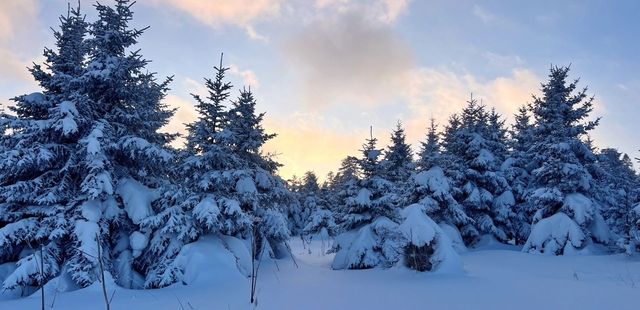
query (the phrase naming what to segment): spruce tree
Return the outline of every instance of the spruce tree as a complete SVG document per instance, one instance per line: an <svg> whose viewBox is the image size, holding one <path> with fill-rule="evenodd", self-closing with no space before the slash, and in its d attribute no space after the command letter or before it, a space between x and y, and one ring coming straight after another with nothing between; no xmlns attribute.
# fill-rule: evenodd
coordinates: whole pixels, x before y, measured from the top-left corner
<svg viewBox="0 0 640 310"><path fill-rule="evenodd" d="M407 192L409 204L419 204L429 217L439 224L447 224L453 227L461 227L473 221L467 216L462 207L454 198L457 193L452 181L445 173L442 166L443 161L439 139L439 135L434 119L431 119L426 141L421 143L421 149L416 174L412 177L408 186Z"/></svg>
<svg viewBox="0 0 640 310"><path fill-rule="evenodd" d="M407 181L413 169L414 169L413 156L410 145L406 143L406 137L404 129L401 122L398 121L395 128L391 134L391 144L384 153L384 157L383 164L385 176L389 181L397 183L399 187L403 185L399 184Z"/></svg>
<svg viewBox="0 0 640 310"><path fill-rule="evenodd" d="M533 98L532 109L535 121L534 141L530 149L532 169L531 191L527 199L529 204L536 207L531 234L523 250L530 252L542 252L558 255L575 253L587 247L592 241L608 242L608 229L600 213L600 207L595 199L594 180L587 167L595 158L590 149L581 139L598 124L598 120L588 121L589 114L593 108L593 97L587 98L586 89L577 91L577 81L567 82L569 67L551 67L548 82L542 85L542 96ZM556 233L559 229L565 232L562 237Z"/></svg>
<svg viewBox="0 0 640 310"><path fill-rule="evenodd" d="M603 214L610 228L613 235L613 239L619 247L627 253L631 254L637 251L637 242L631 233L636 225L636 217L633 210L638 200L638 189L640 186L639 178L633 168L633 164L630 157L626 154L621 154L617 149L603 149L597 155L597 163L600 173L596 176L597 192L597 199L604 207Z"/></svg>
<svg viewBox="0 0 640 310"><path fill-rule="evenodd" d="M196 104L196 109L199 113L199 118L187 125L186 149L175 163L177 168L170 175L175 182L170 182L163 187L163 194L154 206L158 213L146 220L147 228L152 230L150 248L144 253L143 260L147 270L146 287L162 287L181 280L183 266L174 263L174 259L185 244L195 241L199 237L205 234L249 235L252 220L249 214L240 208L240 201L230 194L235 185L235 179L225 173L242 165L242 161L224 141L226 134L224 133L228 120L225 102L230 94L231 84L225 81L225 74L228 68L223 66L221 55L219 66L214 67L215 75L214 79L204 79L208 94L205 100L196 94L192 94Z"/></svg>
<svg viewBox="0 0 640 310"><path fill-rule="evenodd" d="M510 240L512 236L511 221L514 215L511 209L513 202L506 179L498 172L502 162L501 156L505 153L502 137L501 123L495 113L487 112L484 105L478 104L477 100L470 98L460 117L452 117L445 136L446 163L454 183L460 190L457 194L457 199L464 207L465 213L474 220L461 227L461 232L467 244L474 244L482 234L490 234L504 242Z"/></svg>
<svg viewBox="0 0 640 310"><path fill-rule="evenodd" d="M187 125L188 136L187 141L187 151L193 154L203 153L207 151L204 147L210 147L223 140L220 134L227 124L228 118L226 108L224 104L230 95L231 83L224 81L225 73L230 69L223 66L223 54L221 54L219 66L214 67L215 75L215 79L205 78L205 84L208 94L206 100L202 99L200 95L191 94L197 103L195 107L201 117L196 121Z"/></svg>
<svg viewBox="0 0 640 310"><path fill-rule="evenodd" d="M357 185L358 189L356 194L345 200L347 213L344 218L343 227L348 230L370 223L378 217L396 218L397 204L398 197L393 192L393 184L384 178L384 172L381 160L382 150L377 148L377 139L371 136L361 148L362 157L358 159L358 165L362 175L362 179L358 181Z"/></svg>
<svg viewBox="0 0 640 310"><path fill-rule="evenodd" d="M530 109L526 105L519 108L518 112L514 117L515 121L509 133L509 144L510 152L501 169L508 181L513 193L515 201L515 206L514 210L515 214L515 244L524 244L530 233L531 223L534 211L532 207L527 204L527 198L529 187L530 177L529 164L530 166L529 149L533 142L533 125L531 121L529 113Z"/></svg>
<svg viewBox="0 0 640 310"><path fill-rule="evenodd" d="M435 166L439 166L443 163L441 163L442 152L440 142L440 138L439 134L437 130L437 124L435 123L435 119L432 118L430 122L430 126L428 130L426 141L422 142L421 143L418 162L417 163L417 168L423 171L429 170L431 168Z"/></svg>
<svg viewBox="0 0 640 310"><path fill-rule="evenodd" d="M231 104L233 105L228 112L228 124L225 131L225 143L229 145L235 153L247 162L266 170L271 173L275 172L280 165L272 159L271 155L262 153L261 148L266 142L274 138L277 135L266 133L262 125L263 120L265 113L256 114L255 108L257 103L250 88L239 91L241 95Z"/></svg>
<svg viewBox="0 0 640 310"><path fill-rule="evenodd" d="M0 263L17 262L17 269L4 280L3 289L23 288L28 293L30 287L39 286L58 275L69 262L69 256L77 254L77 250L70 247L69 239L74 240L74 221L82 211L77 207L83 202L79 182L85 173L78 144L83 135L87 134L87 125L91 118L91 110L83 91L87 46L86 37L88 25L78 8L70 9L66 16L61 16L59 30L53 30L57 49L44 49L45 62L44 67L36 64L28 70L44 91L12 98L17 103L10 109L12 114L1 114L0 119L2 152L0 156L0 221L7 224L0 229ZM84 279L76 277L78 284L88 284ZM40 267L39 261L43 261L44 271Z"/></svg>

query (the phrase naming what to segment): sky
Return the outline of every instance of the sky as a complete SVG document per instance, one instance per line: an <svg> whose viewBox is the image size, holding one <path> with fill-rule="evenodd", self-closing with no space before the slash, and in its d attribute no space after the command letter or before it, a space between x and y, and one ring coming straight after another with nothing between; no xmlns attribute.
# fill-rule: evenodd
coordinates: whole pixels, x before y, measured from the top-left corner
<svg viewBox="0 0 640 310"><path fill-rule="evenodd" d="M133 8L135 15L132 25L137 28L150 27L140 39L138 46L158 77L175 76L165 102L179 110L165 130L184 133L184 125L197 117L190 94L205 94L203 78L214 76L213 68L224 51L224 64L230 67L229 79L234 85L233 98L243 86L251 86L258 101L258 110L266 113L264 128L279 135L264 147L284 165L279 172L285 179L312 170L322 177L339 166L340 160L348 155L356 155L372 127L381 147L387 144L391 131L399 120L405 125L408 140L415 148L424 137L431 117L443 127L449 115L459 112L471 94L502 113L509 124L518 107L531 101L545 80L551 65L571 66L571 78L580 78L579 85L596 97L593 117L602 117L600 125L591 134L599 148L615 147L633 157L640 157L640 46L640 1L464 1L372 0L138 0ZM58 17L67 11L67 0L0 0L0 105L9 105L13 96L40 90L25 68L34 62L42 62L43 47L54 47L51 28L59 25ZM95 20L94 1L81 0L81 6L89 21Z"/></svg>

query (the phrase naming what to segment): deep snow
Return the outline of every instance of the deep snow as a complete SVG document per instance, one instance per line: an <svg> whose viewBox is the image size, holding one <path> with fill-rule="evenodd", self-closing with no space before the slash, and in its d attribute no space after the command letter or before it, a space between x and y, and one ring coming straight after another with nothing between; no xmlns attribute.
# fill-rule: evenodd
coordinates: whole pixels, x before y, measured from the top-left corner
<svg viewBox="0 0 640 310"><path fill-rule="evenodd" d="M518 248L498 244L485 240L478 248L461 253L464 271L456 274L419 273L402 267L367 270L330 270L333 256L319 254L320 241L313 241L309 250L298 238L290 242L298 267L289 259L274 261L267 257L261 268L258 281L258 309L462 309L637 309L640 292L640 259L621 255L556 256L522 253ZM111 286L109 294L115 289L111 309L254 309L249 303L250 281L234 268L238 258L222 253L218 239L204 237L205 242L193 245L191 250L199 254L189 261L189 283L156 290L128 290ZM53 309L104 309L99 283L89 288L73 292L57 294ZM27 298L0 301L0 309L39 309L39 293ZM54 293L48 292L47 307L51 305Z"/></svg>

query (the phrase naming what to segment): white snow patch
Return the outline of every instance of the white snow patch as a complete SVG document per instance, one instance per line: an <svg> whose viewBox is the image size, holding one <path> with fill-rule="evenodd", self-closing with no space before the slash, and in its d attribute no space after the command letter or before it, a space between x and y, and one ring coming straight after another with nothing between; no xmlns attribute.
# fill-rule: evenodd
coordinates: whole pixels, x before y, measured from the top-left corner
<svg viewBox="0 0 640 310"><path fill-rule="evenodd" d="M437 196L450 191L450 186L448 181L445 175L443 170L439 167L433 167L427 171L423 171L414 176L416 183L422 186L426 187L433 192Z"/></svg>
<svg viewBox="0 0 640 310"><path fill-rule="evenodd" d="M236 183L236 184L235 188L236 192L243 194L253 194L257 192L257 190L254 182L250 177L242 176Z"/></svg>
<svg viewBox="0 0 640 310"><path fill-rule="evenodd" d="M201 236L199 240L184 246L174 261L177 266L181 266L183 270L183 283L190 285L198 285L216 283L224 283L226 278L235 278L240 277L245 278L245 276L238 271L237 263L237 259L231 252L226 249L225 245L220 238L211 235ZM239 245L232 241L234 252L239 253ZM246 261L243 260L241 264L246 267Z"/></svg>
<svg viewBox="0 0 640 310"><path fill-rule="evenodd" d="M579 225L583 225L589 222L593 219L594 213L594 206L592 201L588 198L581 194L577 193L573 193L567 195L564 200L564 207L572 211L573 217Z"/></svg>
<svg viewBox="0 0 640 310"><path fill-rule="evenodd" d="M585 246L586 238L579 225L564 213L560 212L541 220L532 227L530 235L523 249L524 252L541 253L552 255L563 254L578 254L580 249Z"/></svg>
<svg viewBox="0 0 640 310"><path fill-rule="evenodd" d="M98 223L102 216L102 205L100 201L96 200L89 200L84 203L81 207L81 211L82 215L87 221L95 223Z"/></svg>
<svg viewBox="0 0 640 310"><path fill-rule="evenodd" d="M371 191L365 188L362 188L358 193L358 194L355 199L355 202L360 205L370 205L371 201L371 195L372 195Z"/></svg>
<svg viewBox="0 0 640 310"><path fill-rule="evenodd" d="M218 218L220 215L220 208L215 200L212 196L208 195L201 200L193 209L193 215L197 221L205 225L207 229L211 229L218 228L219 224Z"/></svg>
<svg viewBox="0 0 640 310"><path fill-rule="evenodd" d="M125 206L125 210L130 218L135 224L139 224L144 219L153 214L153 211L150 204L159 197L158 193L133 179L126 178L120 180L116 192L122 199Z"/></svg>
<svg viewBox="0 0 640 310"><path fill-rule="evenodd" d="M255 175L255 179L258 187L265 190L269 189L273 186L269 174L263 171L257 171Z"/></svg>
<svg viewBox="0 0 640 310"><path fill-rule="evenodd" d="M129 240L130 246L133 251L132 253L133 257L138 257L141 253L147 246L149 241L147 236L139 231L135 231L129 236Z"/></svg>

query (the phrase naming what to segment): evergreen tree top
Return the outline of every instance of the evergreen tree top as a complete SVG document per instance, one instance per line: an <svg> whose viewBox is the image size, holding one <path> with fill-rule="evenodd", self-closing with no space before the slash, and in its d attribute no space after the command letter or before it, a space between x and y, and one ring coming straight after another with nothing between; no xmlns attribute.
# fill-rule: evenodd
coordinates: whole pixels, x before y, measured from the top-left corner
<svg viewBox="0 0 640 310"><path fill-rule="evenodd" d="M553 66L550 70L549 79L546 84L542 84L542 97L533 96L532 110L535 118L536 126L536 134L540 137L546 137L560 141L566 139L577 139L587 134L587 132L595 128L599 122L599 118L593 121L586 121L593 109L593 103L594 97L588 97L586 87L576 92L579 79L567 83L570 68Z"/></svg>
<svg viewBox="0 0 640 310"><path fill-rule="evenodd" d="M379 158L382 153L382 150L377 148L377 138L373 137L371 127L370 137L366 140L361 149L362 157L359 161L359 165L365 178L368 179L376 175L381 171L379 166L380 162Z"/></svg>
<svg viewBox="0 0 640 310"><path fill-rule="evenodd" d="M308 193L315 193L319 191L320 187L318 179L316 175L313 171L307 171L304 175L302 179L303 183L302 186L302 190Z"/></svg>
<svg viewBox="0 0 640 310"><path fill-rule="evenodd" d="M421 148L420 146L419 160L418 164L421 169L426 170L430 169L431 167L439 165L441 148L440 145L440 135L437 129L437 125L434 118L431 118L426 140L427 141L421 142Z"/></svg>
<svg viewBox="0 0 640 310"><path fill-rule="evenodd" d="M410 170L413 169L413 156L410 145L406 143L406 137L405 132L400 121L398 121L395 128L391 134L391 143L388 147L384 157L385 172L386 176L392 181L398 181L405 180L410 174Z"/></svg>
<svg viewBox="0 0 640 310"><path fill-rule="evenodd" d="M212 144L219 143L224 139L221 134L228 121L228 117L224 102L230 95L229 91L232 87L231 83L224 81L226 71L230 68L223 66L223 54L221 54L219 66L213 66L216 73L214 79L205 78L205 83L208 93L207 100L203 100L199 95L191 94L196 101L196 109L200 116L195 122L187 125L188 133L186 144L188 151L192 153L201 153L212 146Z"/></svg>

